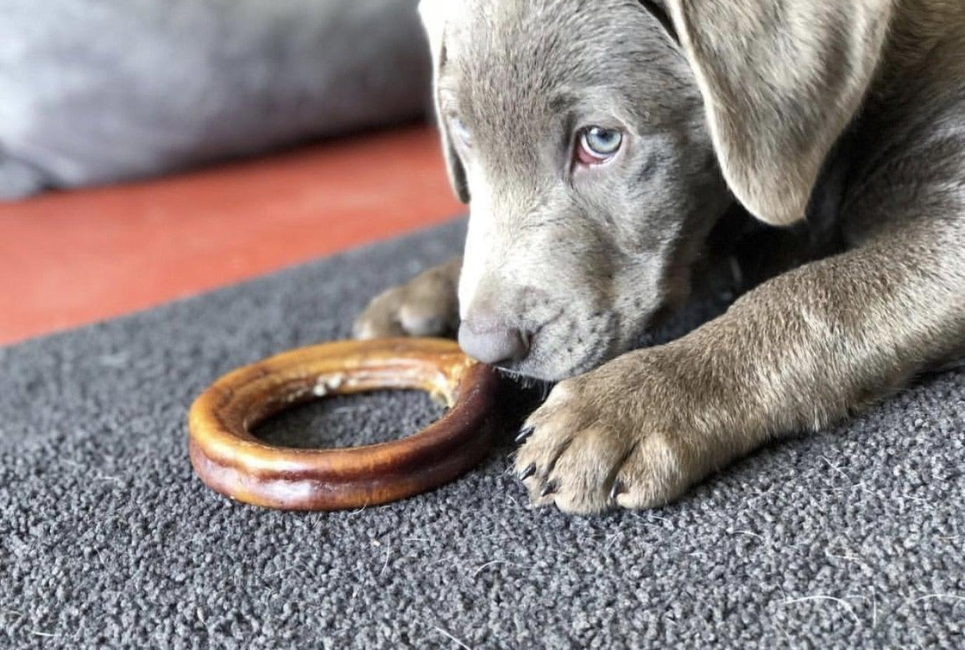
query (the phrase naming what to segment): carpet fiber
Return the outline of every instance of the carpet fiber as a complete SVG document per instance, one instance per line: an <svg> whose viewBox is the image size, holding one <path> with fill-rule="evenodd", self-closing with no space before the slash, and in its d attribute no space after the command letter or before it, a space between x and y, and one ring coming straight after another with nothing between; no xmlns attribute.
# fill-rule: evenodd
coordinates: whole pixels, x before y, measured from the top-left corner
<svg viewBox="0 0 965 650"><path fill-rule="evenodd" d="M463 225L455 224L104 324L0 350L0 647L261 648L776 648L965 648L965 372L934 375L838 428L773 445L700 485L680 503L658 510L579 519L527 508L521 485L507 472L512 443L501 443L485 464L459 481L429 494L389 506L332 514L292 514L237 505L207 490L193 474L186 453L186 411L194 396L220 374L240 365L295 346L347 336L352 318L373 293L457 252ZM390 438L396 430L415 430L437 415L436 407L420 394L377 394L308 407L264 425L263 435L285 441L298 426L329 430L320 440L331 445Z"/></svg>

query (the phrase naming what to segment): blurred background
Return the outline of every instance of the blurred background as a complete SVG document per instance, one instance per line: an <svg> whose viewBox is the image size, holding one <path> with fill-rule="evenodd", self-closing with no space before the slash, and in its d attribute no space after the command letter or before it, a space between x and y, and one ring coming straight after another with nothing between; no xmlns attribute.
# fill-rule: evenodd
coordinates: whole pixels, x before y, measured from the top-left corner
<svg viewBox="0 0 965 650"><path fill-rule="evenodd" d="M414 0L0 0L0 345L142 309L451 218L463 209L451 195L431 117L430 62Z"/></svg>

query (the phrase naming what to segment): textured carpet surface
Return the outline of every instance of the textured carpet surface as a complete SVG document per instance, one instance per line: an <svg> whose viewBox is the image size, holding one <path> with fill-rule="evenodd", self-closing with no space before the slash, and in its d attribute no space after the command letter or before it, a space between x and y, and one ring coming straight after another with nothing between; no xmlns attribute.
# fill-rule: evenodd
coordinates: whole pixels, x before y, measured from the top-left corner
<svg viewBox="0 0 965 650"><path fill-rule="evenodd" d="M965 372L933 375L839 428L774 445L705 482L680 503L658 510L580 519L526 508L523 488L507 472L511 443L501 444L481 468L439 491L389 506L334 514L297 514L267 511L229 502L206 489L193 474L186 455L186 409L197 393L223 372L281 350L346 335L353 317L373 293L451 255L459 246L459 225L342 256L140 315L0 350L0 647L281 648L960 648L965 646ZM316 439L332 445L391 438L397 430L414 430L438 414L431 402L416 394L382 394L305 408L263 426L263 435L282 441L300 426L329 431Z"/></svg>

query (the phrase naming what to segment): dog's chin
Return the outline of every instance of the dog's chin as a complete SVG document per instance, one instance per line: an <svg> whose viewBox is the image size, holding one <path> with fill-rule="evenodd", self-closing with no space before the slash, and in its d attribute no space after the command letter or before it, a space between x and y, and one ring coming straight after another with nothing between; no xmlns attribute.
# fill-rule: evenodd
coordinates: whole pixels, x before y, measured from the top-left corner
<svg viewBox="0 0 965 650"><path fill-rule="evenodd" d="M579 374L580 372L566 369L548 368L526 363L501 363L496 366L497 370L504 376L512 379L526 386L541 384L554 384Z"/></svg>

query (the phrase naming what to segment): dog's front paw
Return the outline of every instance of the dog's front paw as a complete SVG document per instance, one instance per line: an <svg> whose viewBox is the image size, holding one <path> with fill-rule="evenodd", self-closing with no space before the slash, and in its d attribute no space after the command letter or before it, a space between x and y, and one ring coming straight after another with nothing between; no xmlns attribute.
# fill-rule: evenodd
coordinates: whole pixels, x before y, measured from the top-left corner
<svg viewBox="0 0 965 650"><path fill-rule="evenodd" d="M555 504L564 512L580 514L596 513L613 508L644 508L660 506L675 499L723 459L718 437L699 430L694 415L702 406L694 402L693 392L680 379L674 365L668 358L651 364L658 352L640 351L620 358L593 372L558 384L544 405L531 415L520 436L527 439L516 455L515 470L529 490L531 501L537 505Z"/></svg>
<svg viewBox="0 0 965 650"><path fill-rule="evenodd" d="M430 269L407 283L388 290L376 297L356 321L353 329L355 338L368 339L408 336L416 337L437 336L450 336L455 332L459 319L457 292L459 266L457 262Z"/></svg>

